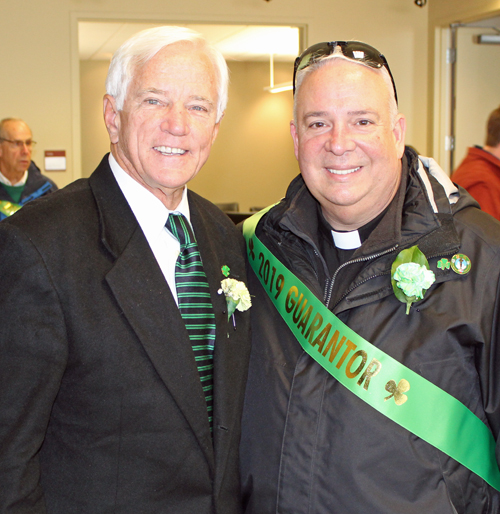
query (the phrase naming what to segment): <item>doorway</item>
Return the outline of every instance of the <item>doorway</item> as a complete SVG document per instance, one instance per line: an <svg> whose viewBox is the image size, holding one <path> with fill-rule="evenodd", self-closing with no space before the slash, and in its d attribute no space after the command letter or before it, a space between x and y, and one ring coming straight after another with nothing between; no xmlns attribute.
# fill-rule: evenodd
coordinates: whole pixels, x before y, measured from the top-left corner
<svg viewBox="0 0 500 514"><path fill-rule="evenodd" d="M435 122L439 140L434 143L435 157L449 175L466 155L468 147L476 145L482 146L485 140L487 119L492 110L500 105L500 65L500 16L467 23L456 23L441 31L441 37L439 54L441 65L436 87L440 87L440 102L441 108ZM496 43L481 43L479 35L495 36Z"/></svg>

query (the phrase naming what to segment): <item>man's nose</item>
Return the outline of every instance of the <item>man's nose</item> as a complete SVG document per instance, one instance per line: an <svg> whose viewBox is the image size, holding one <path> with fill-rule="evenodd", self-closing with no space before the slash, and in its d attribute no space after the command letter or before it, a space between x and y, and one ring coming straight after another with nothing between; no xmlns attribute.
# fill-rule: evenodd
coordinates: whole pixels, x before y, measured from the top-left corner
<svg viewBox="0 0 500 514"><path fill-rule="evenodd" d="M161 130L168 132L173 135L178 136L183 136L189 134L189 127L188 114L185 109L177 107L171 107L165 115L162 120L161 125Z"/></svg>
<svg viewBox="0 0 500 514"><path fill-rule="evenodd" d="M335 124L331 129L329 135L326 145L326 149L336 155L342 155L347 152L355 149L355 143L350 132L349 128L344 125L340 124Z"/></svg>
<svg viewBox="0 0 500 514"><path fill-rule="evenodd" d="M21 152L23 155L30 154L32 149L31 143L22 142L22 145L20 146Z"/></svg>

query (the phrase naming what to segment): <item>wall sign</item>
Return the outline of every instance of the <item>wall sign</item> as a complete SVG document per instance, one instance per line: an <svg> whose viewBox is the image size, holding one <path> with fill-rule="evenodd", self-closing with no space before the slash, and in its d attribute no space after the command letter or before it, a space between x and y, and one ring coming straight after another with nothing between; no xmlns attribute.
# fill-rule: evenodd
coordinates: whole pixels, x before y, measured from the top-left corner
<svg viewBox="0 0 500 514"><path fill-rule="evenodd" d="M63 150L54 151L46 150L45 153L45 171L66 171L66 152Z"/></svg>

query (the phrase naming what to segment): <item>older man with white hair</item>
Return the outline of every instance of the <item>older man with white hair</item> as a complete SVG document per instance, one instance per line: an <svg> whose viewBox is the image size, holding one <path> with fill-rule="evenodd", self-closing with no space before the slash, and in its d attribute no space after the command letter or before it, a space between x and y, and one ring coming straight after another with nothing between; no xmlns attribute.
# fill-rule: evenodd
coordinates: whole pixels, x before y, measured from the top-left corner
<svg viewBox="0 0 500 514"><path fill-rule="evenodd" d="M245 285L244 243L241 234L218 208L186 188L186 184L199 172L209 156L227 101L228 70L223 57L198 34L178 27L160 27L138 33L122 45L111 62L104 101L104 117L112 147L90 178L75 182L50 198L34 201L1 224L0 233L0 392L0 513L89 514L119 513L234 514L241 511L238 459L240 421L249 350L249 300ZM237 310L232 314L223 291L231 294L231 285L241 295L228 303Z"/></svg>
<svg viewBox="0 0 500 514"><path fill-rule="evenodd" d="M482 211L466 192L458 190L431 159L421 158L404 145L405 119L397 110L396 88L386 58L370 45L355 41L332 41L311 46L295 62L295 117L290 127L301 174L291 182L284 201L244 222L249 261L254 271L248 278L253 299L251 357L243 420L242 449L242 477L246 514L332 514L493 514L500 511L500 476L497 445L500 429L500 350L500 224Z"/></svg>

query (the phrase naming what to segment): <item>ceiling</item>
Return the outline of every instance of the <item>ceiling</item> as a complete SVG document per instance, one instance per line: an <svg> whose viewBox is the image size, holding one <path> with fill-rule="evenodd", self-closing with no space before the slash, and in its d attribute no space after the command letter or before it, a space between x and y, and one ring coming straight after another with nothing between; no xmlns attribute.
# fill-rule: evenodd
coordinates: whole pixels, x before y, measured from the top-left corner
<svg viewBox="0 0 500 514"><path fill-rule="evenodd" d="M491 28L500 32L500 16L489 18L488 18L468 23L460 24L461 26L470 27L474 27Z"/></svg>
<svg viewBox="0 0 500 514"><path fill-rule="evenodd" d="M299 53L299 28L289 26L274 26L207 24L176 24L199 32L211 43L219 49L227 60L248 61L267 61L272 53L275 61L293 61ZM78 22L80 60L110 60L113 54L121 44L138 31L153 27L159 26L164 24L141 23L104 22Z"/></svg>

